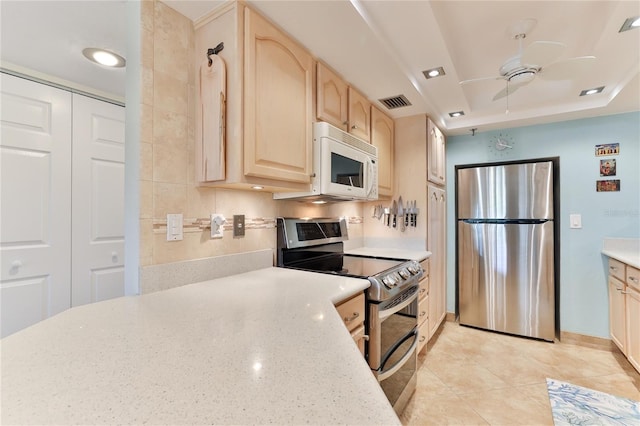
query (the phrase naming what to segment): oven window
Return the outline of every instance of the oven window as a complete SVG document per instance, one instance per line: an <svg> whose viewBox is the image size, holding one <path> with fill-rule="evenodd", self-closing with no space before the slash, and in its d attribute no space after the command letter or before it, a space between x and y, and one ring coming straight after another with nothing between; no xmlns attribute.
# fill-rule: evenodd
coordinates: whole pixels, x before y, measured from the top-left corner
<svg viewBox="0 0 640 426"><path fill-rule="evenodd" d="M333 183L356 187L363 188L363 173L364 165L363 163L332 152L331 155L331 182Z"/></svg>

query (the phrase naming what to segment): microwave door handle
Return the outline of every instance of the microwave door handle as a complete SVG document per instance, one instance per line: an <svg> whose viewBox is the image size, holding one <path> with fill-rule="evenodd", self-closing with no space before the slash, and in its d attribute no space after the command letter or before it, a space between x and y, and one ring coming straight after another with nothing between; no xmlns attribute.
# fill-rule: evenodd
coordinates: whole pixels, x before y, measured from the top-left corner
<svg viewBox="0 0 640 426"><path fill-rule="evenodd" d="M367 180L369 184L367 190L367 195L371 194L373 187L374 183L372 178L373 174L373 164L372 162L369 158L367 161L368 171L367 169L368 178Z"/></svg>

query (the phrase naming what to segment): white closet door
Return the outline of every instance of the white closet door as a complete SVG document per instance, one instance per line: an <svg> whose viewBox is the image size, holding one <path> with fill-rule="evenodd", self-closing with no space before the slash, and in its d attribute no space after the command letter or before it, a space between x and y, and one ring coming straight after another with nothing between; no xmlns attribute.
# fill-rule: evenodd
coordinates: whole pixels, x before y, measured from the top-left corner
<svg viewBox="0 0 640 426"><path fill-rule="evenodd" d="M124 165L125 111L122 107L73 94L73 199L72 206L73 222L72 245L72 305L75 306L108 299L124 295Z"/></svg>
<svg viewBox="0 0 640 426"><path fill-rule="evenodd" d="M69 308L70 298L71 170L69 162L71 157L71 93L5 74L0 74L1 107L0 112L0 189L1 193L0 210L0 282L1 336L5 336Z"/></svg>

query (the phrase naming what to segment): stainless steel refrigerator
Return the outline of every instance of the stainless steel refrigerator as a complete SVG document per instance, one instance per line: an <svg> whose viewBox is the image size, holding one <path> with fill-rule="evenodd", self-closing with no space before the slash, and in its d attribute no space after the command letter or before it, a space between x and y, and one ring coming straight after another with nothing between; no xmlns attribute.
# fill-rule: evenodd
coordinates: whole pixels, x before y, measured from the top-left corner
<svg viewBox="0 0 640 426"><path fill-rule="evenodd" d="M554 231L553 161L463 168L457 168L457 268L458 310L460 324L496 331L553 341L555 334Z"/></svg>

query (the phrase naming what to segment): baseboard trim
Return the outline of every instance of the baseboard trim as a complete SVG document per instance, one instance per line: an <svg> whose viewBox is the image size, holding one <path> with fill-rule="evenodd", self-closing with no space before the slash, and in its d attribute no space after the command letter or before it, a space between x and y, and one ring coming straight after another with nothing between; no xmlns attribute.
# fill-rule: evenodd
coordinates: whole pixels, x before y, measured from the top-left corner
<svg viewBox="0 0 640 426"><path fill-rule="evenodd" d="M574 345L587 347L615 352L618 350L614 342L610 339L584 335L576 333L561 331L560 334L560 342L567 344L574 344Z"/></svg>
<svg viewBox="0 0 640 426"><path fill-rule="evenodd" d="M447 312L445 321L450 322L455 322L456 320L455 313L451 312Z"/></svg>

